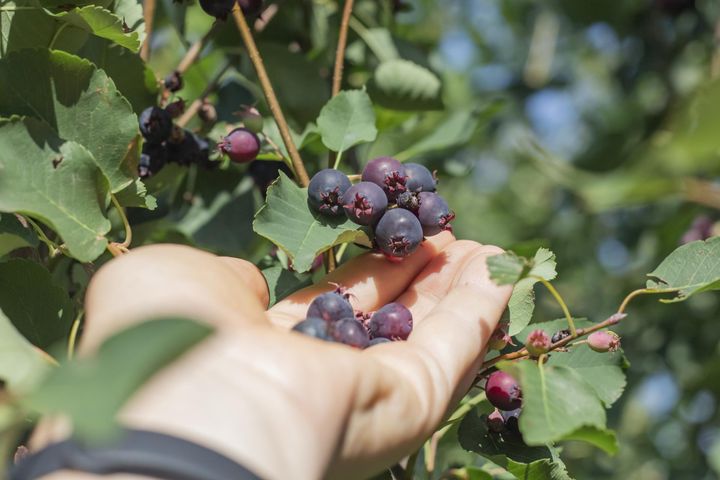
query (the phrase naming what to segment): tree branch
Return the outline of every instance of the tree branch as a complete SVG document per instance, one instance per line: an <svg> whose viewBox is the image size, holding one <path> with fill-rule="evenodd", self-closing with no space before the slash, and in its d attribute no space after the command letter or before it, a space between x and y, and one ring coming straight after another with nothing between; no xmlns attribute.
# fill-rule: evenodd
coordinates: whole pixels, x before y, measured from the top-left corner
<svg viewBox="0 0 720 480"><path fill-rule="evenodd" d="M146 37L141 47L140 54L141 59L146 62L149 60L150 54L150 45L153 28L154 15L156 6L156 0L144 0L143 5L143 12L145 27Z"/></svg>
<svg viewBox="0 0 720 480"><path fill-rule="evenodd" d="M337 49L336 52L332 86L332 96L336 95L340 92L342 80L344 65L345 49L346 51L348 29L353 7L354 0L346 0L343 11L339 33Z"/></svg>
<svg viewBox="0 0 720 480"><path fill-rule="evenodd" d="M205 89L198 99L194 100L189 107L188 106L182 116L174 123L181 128L184 128L187 124L194 116L198 111L204 99L216 88L218 83L227 70L231 67L231 62L226 62L225 64L207 84Z"/></svg>

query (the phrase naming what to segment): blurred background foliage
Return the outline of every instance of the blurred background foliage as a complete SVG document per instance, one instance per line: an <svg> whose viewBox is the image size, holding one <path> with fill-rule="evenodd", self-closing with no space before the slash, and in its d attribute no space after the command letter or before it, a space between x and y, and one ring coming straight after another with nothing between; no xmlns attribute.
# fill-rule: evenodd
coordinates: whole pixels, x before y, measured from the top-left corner
<svg viewBox="0 0 720 480"><path fill-rule="evenodd" d="M379 140L345 156L343 168L356 173L367 159L386 153L420 161L439 171L441 192L457 213L456 236L494 244L528 255L538 246L550 247L558 256L559 287L574 315L599 320L614 312L625 293L644 285L644 276L678 245L699 215L715 220L720 202L720 94L718 41L720 5L716 0L540 0L358 0L351 23L344 88L360 88L367 83L377 109ZM609 425L618 429L621 451L614 459L586 445L569 445L562 456L577 479L711 479L720 471L719 399L720 389L720 332L718 295L705 295L662 309L653 298L637 299L620 331L631 366L626 396L612 409ZM213 171L167 167L147 183L160 206L154 211L134 209L130 212L137 243L168 241L191 244L220 253L243 256L265 266L277 261L269 244L252 232L251 219L262 203L262 186L276 178L278 164L255 161L251 166ZM327 100L339 19L338 3L329 0L277 1L256 26L258 42L280 100L296 133L304 132ZM268 112L233 22L226 22L185 76L185 87L177 94L188 101L197 98L232 53L233 65L210 98L216 105L220 123L208 135L215 141L241 104L253 104ZM196 4L159 0L150 67L160 79L173 70L191 43L204 35L213 22ZM393 104L373 82L373 75L380 62L406 59L433 71L441 81L441 102L413 106ZM326 164L328 156L309 129L301 151L311 174ZM546 293L540 291L536 319L558 318L560 312ZM153 101L147 92L126 93L137 112ZM438 461L447 465L473 457L449 448ZM69 262L69 283L82 283L83 271Z"/></svg>

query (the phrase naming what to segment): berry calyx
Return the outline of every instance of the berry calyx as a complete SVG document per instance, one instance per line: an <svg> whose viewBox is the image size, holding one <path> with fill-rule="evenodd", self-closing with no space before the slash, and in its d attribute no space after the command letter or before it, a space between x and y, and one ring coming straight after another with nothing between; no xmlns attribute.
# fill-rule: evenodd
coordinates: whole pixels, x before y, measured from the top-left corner
<svg viewBox="0 0 720 480"><path fill-rule="evenodd" d="M387 211L380 219L375 229L375 242L380 250L388 257L406 257L415 251L418 247L423 239L423 234L422 227L416 216L404 209L396 208Z"/></svg>
<svg viewBox="0 0 720 480"><path fill-rule="evenodd" d="M370 182L361 182L348 188L344 194L342 199L344 211L350 220L357 224L366 226L375 224L380 217L384 214L387 208L388 204L386 196L383 190L375 184Z"/></svg>
<svg viewBox="0 0 720 480"><path fill-rule="evenodd" d="M323 340L330 340L328 332L328 324L323 319L311 317L300 322L293 327L292 331Z"/></svg>
<svg viewBox="0 0 720 480"><path fill-rule="evenodd" d="M587 342L589 347L593 350L600 353L613 352L620 348L620 337L615 333L611 331L597 331L588 336Z"/></svg>
<svg viewBox="0 0 720 480"><path fill-rule="evenodd" d="M500 371L496 371L489 376L486 383L485 389L488 401L497 408L505 411L514 410L521 407L522 401L522 393L519 384L516 379L506 372Z"/></svg>
<svg viewBox="0 0 720 480"><path fill-rule="evenodd" d="M446 201L438 194L430 192L422 192L418 194L420 203L418 211L418 216L425 236L431 236L446 230L453 231L450 223L456 216L450 209Z"/></svg>
<svg viewBox="0 0 720 480"><path fill-rule="evenodd" d="M393 302L384 306L373 314L368 324L368 330L371 338L384 337L393 340L407 340L413 328L413 320L411 312L403 305L397 302Z"/></svg>
<svg viewBox="0 0 720 480"><path fill-rule="evenodd" d="M245 128L236 128L220 141L217 146L220 151L228 155L231 160L237 163L246 163L255 159L260 151L261 145L260 141L256 134Z"/></svg>
<svg viewBox="0 0 720 480"><path fill-rule="evenodd" d="M404 165L397 160L391 157L379 157L369 162L365 167L362 173L362 181L373 182L384 190L389 201L394 201L399 194L407 190L405 185L407 178Z"/></svg>
<svg viewBox="0 0 720 480"><path fill-rule="evenodd" d="M312 178L308 187L308 201L311 207L322 214L330 216L338 216L344 213L342 198L345 193L351 186L351 182L345 174L335 169L324 169L315 174Z"/></svg>
<svg viewBox="0 0 720 480"><path fill-rule="evenodd" d="M417 214L420 205L420 201L417 193L407 191L398 195L396 199L396 203L398 207L411 211Z"/></svg>
<svg viewBox="0 0 720 480"><path fill-rule="evenodd" d="M496 329L492 334L488 342L488 348L492 350L501 350L505 348L508 344L512 344L512 339L508 334L506 329L507 325L499 325Z"/></svg>
<svg viewBox="0 0 720 480"><path fill-rule="evenodd" d="M437 181L433 173L423 165L415 163L404 163L407 178L406 183L406 187L409 192L435 192L437 185Z"/></svg>
<svg viewBox="0 0 720 480"><path fill-rule="evenodd" d="M533 331L528 335L525 346L530 356L537 357L548 352L551 345L551 340L548 334L542 330L538 329Z"/></svg>
<svg viewBox="0 0 720 480"><path fill-rule="evenodd" d="M329 325L329 329L330 335L333 340L353 347L363 349L368 347L370 340L367 331L363 325L353 318L345 318Z"/></svg>
<svg viewBox="0 0 720 480"><path fill-rule="evenodd" d="M487 416L486 421L488 429L492 432L499 433L503 432L505 429L505 420L499 410L495 409L494 411Z"/></svg>
<svg viewBox="0 0 720 480"><path fill-rule="evenodd" d="M334 292L326 292L315 298L308 308L307 317L313 317L320 318L328 322L333 322L345 318L354 318L354 312L352 307L348 300L341 294Z"/></svg>
<svg viewBox="0 0 720 480"><path fill-rule="evenodd" d="M171 136L173 125L171 115L163 109L156 106L152 106L144 110L139 117L139 128L144 138L149 142L158 144L167 140Z"/></svg>

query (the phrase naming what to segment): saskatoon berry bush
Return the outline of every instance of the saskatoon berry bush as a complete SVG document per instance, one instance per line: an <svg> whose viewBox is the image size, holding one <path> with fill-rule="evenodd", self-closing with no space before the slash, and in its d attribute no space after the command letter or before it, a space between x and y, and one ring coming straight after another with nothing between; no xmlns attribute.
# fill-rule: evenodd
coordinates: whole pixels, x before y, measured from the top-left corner
<svg viewBox="0 0 720 480"><path fill-rule="evenodd" d="M90 278L108 260L140 245L161 242L181 243L252 260L264 271L273 302L323 277L325 271L372 249L395 263L412 254L424 237L452 228L458 237L499 244L509 251L490 260L492 280L515 286L509 309L492 338L475 386L423 447L379 478L458 479L710 479L720 472L718 298L712 291L720 287L719 174L720 56L714 38L720 7L711 0L643 0L615 2L452 0L261 1L81 0L0 0L0 448L5 466L41 414L62 411L74 419L78 434L93 440L112 432L114 412L146 378L209 333L184 319L149 322L118 335L91 366L72 358L83 329L83 297ZM352 309L352 290L330 284L292 332L359 348L408 339L413 319L403 304L392 303L372 313ZM106 389L107 377L123 388Z"/></svg>

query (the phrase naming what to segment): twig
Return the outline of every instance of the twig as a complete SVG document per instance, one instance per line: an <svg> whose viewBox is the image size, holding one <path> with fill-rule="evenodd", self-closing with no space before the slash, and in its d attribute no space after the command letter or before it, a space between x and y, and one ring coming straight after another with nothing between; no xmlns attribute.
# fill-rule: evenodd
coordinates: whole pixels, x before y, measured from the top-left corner
<svg viewBox="0 0 720 480"><path fill-rule="evenodd" d="M215 34L219 28L220 22L216 21L212 25L202 38L193 43L179 63L175 70L181 75L185 73L189 68L197 59L207 43Z"/></svg>
<svg viewBox="0 0 720 480"><path fill-rule="evenodd" d="M346 0L343 11L339 33L337 49L336 52L332 86L332 96L336 95L340 92L343 73L345 52L347 43L347 35L354 2L354 0Z"/></svg>
<svg viewBox="0 0 720 480"><path fill-rule="evenodd" d="M533 278L541 282L548 290L553 296L560 306L564 314L569 326L570 333L573 338L577 336L576 328L573 319L565 302L563 298L551 283L545 279L539 276L530 276Z"/></svg>
<svg viewBox="0 0 720 480"><path fill-rule="evenodd" d="M73 322L72 326L68 340L68 350L67 354L70 361L74 356L76 344L79 328L81 324L82 319L84 315L84 311L81 310L80 312Z"/></svg>
<svg viewBox="0 0 720 480"><path fill-rule="evenodd" d="M631 300L638 296L642 295L651 294L655 294L674 293L679 290L676 288L656 289L648 288L643 289L638 289L628 294L622 302L618 309L618 313L624 313L627 307Z"/></svg>
<svg viewBox="0 0 720 480"><path fill-rule="evenodd" d="M202 104L203 100L216 88L219 81L231 65L230 62L227 62L207 84L205 89L199 98L193 101L189 107L188 106L182 116L175 122L178 127L184 128L187 124L197 113Z"/></svg>
<svg viewBox="0 0 720 480"><path fill-rule="evenodd" d="M298 182L304 187L309 184L309 178L299 153L290 134L289 128L270 81L260 54L256 45L251 31L242 12L236 4L233 9L233 16L242 37L249 56L258 76L262 89L269 107L277 125L281 136L292 161Z"/></svg>
<svg viewBox="0 0 720 480"><path fill-rule="evenodd" d="M149 60L150 52L150 45L153 28L153 23L156 4L156 0L144 0L143 5L143 12L146 37L141 47L140 54L141 59L146 62Z"/></svg>
<svg viewBox="0 0 720 480"><path fill-rule="evenodd" d="M125 240L121 243L116 245L122 248L128 249L132 241L132 230L127 217L123 208L119 203L115 195L111 194L111 200L122 220L125 231Z"/></svg>
<svg viewBox="0 0 720 480"><path fill-rule="evenodd" d="M30 225L35 232L39 239L48 247L49 253L51 257L55 256L55 253L60 247L48 238L40 226L33 220L30 217L25 216L21 217Z"/></svg>
<svg viewBox="0 0 720 480"><path fill-rule="evenodd" d="M686 200L695 203L719 210L720 210L720 188L710 181L693 178L685 178L683 181L683 195ZM720 65L720 53L718 53L718 62Z"/></svg>

